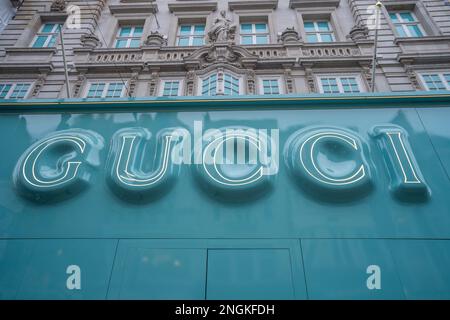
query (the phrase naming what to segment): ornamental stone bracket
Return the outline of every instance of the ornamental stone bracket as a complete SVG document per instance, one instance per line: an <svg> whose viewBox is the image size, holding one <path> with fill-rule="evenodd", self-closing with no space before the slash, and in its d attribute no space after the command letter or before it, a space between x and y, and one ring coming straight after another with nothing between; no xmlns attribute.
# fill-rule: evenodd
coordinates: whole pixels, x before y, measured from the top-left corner
<svg viewBox="0 0 450 320"><path fill-rule="evenodd" d="M371 71L372 62L359 62L359 66L360 66L362 70L362 74L368 86L368 88L371 88L373 79L372 78L372 69Z"/></svg>
<svg viewBox="0 0 450 320"><path fill-rule="evenodd" d="M51 5L50 7L50 11L53 12L65 12L66 8L66 4L65 0L54 0Z"/></svg>
<svg viewBox="0 0 450 320"><path fill-rule="evenodd" d="M47 70L41 70L41 72L38 76L34 84L33 89L31 93L31 97L36 98L39 93L41 89L44 85L48 74Z"/></svg>
<svg viewBox="0 0 450 320"><path fill-rule="evenodd" d="M141 68L133 68L131 71L132 73L127 85L128 85L128 93L129 97L134 97L136 85L137 82L140 74Z"/></svg>
<svg viewBox="0 0 450 320"><path fill-rule="evenodd" d="M403 66L410 82L413 88L417 90L421 90L420 84L417 78L414 67L413 68L414 60L412 59L404 59L400 62Z"/></svg>
<svg viewBox="0 0 450 320"><path fill-rule="evenodd" d="M81 93L81 89L82 89L87 79L86 76L87 70L78 70L78 75L73 88L73 96L76 98L80 97Z"/></svg>
<svg viewBox="0 0 450 320"><path fill-rule="evenodd" d="M291 66L285 66L284 71L284 76L286 92L288 94L292 94L296 92L295 87L295 81L293 76Z"/></svg>
<svg viewBox="0 0 450 320"><path fill-rule="evenodd" d="M150 71L151 77L149 83L149 96L156 96L158 92L159 74L159 70L157 69L151 69Z"/></svg>
<svg viewBox="0 0 450 320"><path fill-rule="evenodd" d="M250 95L255 95L256 93L256 78L255 71L252 69L248 69L247 71L246 69L247 81L247 93Z"/></svg>
<svg viewBox="0 0 450 320"><path fill-rule="evenodd" d="M317 92L316 85L314 77L314 74L312 69L314 65L314 63L310 62L304 62L300 64L303 66L303 67L305 71L305 76L307 85L310 93L315 93Z"/></svg>
<svg viewBox="0 0 450 320"><path fill-rule="evenodd" d="M361 23L358 23L353 26L348 35L347 38L351 39L353 42L357 43L360 41L364 41L369 40L369 30L366 25L365 25Z"/></svg>
<svg viewBox="0 0 450 320"><path fill-rule="evenodd" d="M93 49L99 47L101 47L101 42L98 37L94 34L83 34L80 38L81 44L83 48L89 48Z"/></svg>

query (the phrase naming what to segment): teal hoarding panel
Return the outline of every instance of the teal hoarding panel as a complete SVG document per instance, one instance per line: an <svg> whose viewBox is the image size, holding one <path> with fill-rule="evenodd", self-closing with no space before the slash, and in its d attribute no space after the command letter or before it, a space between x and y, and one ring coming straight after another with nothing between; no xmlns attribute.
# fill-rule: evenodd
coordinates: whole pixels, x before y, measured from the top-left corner
<svg viewBox="0 0 450 320"><path fill-rule="evenodd" d="M404 290L405 294L408 299L450 299L450 275L449 271L450 261L450 240L390 240L389 243Z"/></svg>
<svg viewBox="0 0 450 320"><path fill-rule="evenodd" d="M330 95L225 98L199 98L98 100L17 101L0 103L1 156L0 179L0 298L195 298L368 298L449 298L450 286L445 270L450 268L447 243L450 238L450 134L447 123L450 116L450 94L403 93L390 95ZM66 292L67 263L81 267L83 289ZM382 276L381 290L366 287L377 269L366 270L369 265L379 266ZM274 279L262 281L266 274L274 275ZM406 261L421 259L412 265ZM253 297L245 293L258 291Z"/></svg>
<svg viewBox="0 0 450 320"><path fill-rule="evenodd" d="M299 243L297 240L283 240L279 239L263 240L218 240L209 242L208 257L207 292L207 299L305 299L307 296Z"/></svg>
<svg viewBox="0 0 450 320"><path fill-rule="evenodd" d="M117 240L89 239L30 239L26 240L0 240L0 299L105 299L117 244Z"/></svg>
<svg viewBox="0 0 450 320"><path fill-rule="evenodd" d="M153 241L137 240L121 240L119 246L114 269L108 294L108 299L205 299L206 254L206 249L200 248L153 248Z"/></svg>
<svg viewBox="0 0 450 320"><path fill-rule="evenodd" d="M443 165L446 170L448 176L450 177L450 113L450 108L431 108L429 109L419 109L417 110L420 117L434 147Z"/></svg>
<svg viewBox="0 0 450 320"><path fill-rule="evenodd" d="M405 299L404 293L397 269L386 240L360 239L302 239L302 245L309 298L314 299ZM380 274L380 286L376 287L376 279L369 281L369 276L377 276L378 270Z"/></svg>
<svg viewBox="0 0 450 320"><path fill-rule="evenodd" d="M292 281L291 268L291 263L288 249L228 249L208 250L208 278L207 299L295 299Z"/></svg>

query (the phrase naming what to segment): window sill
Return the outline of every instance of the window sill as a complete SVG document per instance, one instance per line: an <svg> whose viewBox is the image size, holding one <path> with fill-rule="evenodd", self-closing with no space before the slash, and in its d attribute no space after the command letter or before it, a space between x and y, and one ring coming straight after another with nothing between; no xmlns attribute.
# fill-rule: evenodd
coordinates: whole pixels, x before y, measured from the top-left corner
<svg viewBox="0 0 450 320"><path fill-rule="evenodd" d="M434 43L439 42L446 42L450 41L450 36L426 36L422 37L397 37L393 40L395 44L400 44L404 43L413 44L430 43L430 42Z"/></svg>
<svg viewBox="0 0 450 320"><path fill-rule="evenodd" d="M443 52L450 52L450 36L428 36L426 37L419 37L409 38L399 37L394 40L394 43L400 47L402 54L407 55L413 55L415 54L420 56L425 54L430 55L435 55L437 56L442 55Z"/></svg>
<svg viewBox="0 0 450 320"><path fill-rule="evenodd" d="M22 67L26 69L35 70L45 70L50 71L53 67L51 61L53 56L57 51L57 47L45 48L21 47L8 47L4 49L6 54L1 64L3 68L7 68L15 66L16 69Z"/></svg>
<svg viewBox="0 0 450 320"><path fill-rule="evenodd" d="M6 47L5 50L7 54L24 53L34 53L32 54L39 53L49 53L47 54L53 53L53 54L57 52L57 48L55 47Z"/></svg>

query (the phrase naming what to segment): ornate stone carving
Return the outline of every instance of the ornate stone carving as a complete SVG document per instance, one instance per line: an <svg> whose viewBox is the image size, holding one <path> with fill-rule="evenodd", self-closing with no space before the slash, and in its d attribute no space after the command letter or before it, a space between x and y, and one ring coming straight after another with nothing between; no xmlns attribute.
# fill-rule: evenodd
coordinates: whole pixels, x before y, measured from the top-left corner
<svg viewBox="0 0 450 320"><path fill-rule="evenodd" d="M252 68L256 64L258 57L252 54L245 48L238 46L234 46L228 43L216 43L209 46L205 46L195 51L184 60L186 64L195 66L201 69L217 63L222 63L234 66L240 68Z"/></svg>
<svg viewBox="0 0 450 320"><path fill-rule="evenodd" d="M12 5L14 8L18 8L21 3L21 0L10 0Z"/></svg>
<svg viewBox="0 0 450 320"><path fill-rule="evenodd" d="M287 94L291 94L295 93L295 86L294 79L292 75L292 70L289 68L285 68L284 75L286 91Z"/></svg>
<svg viewBox="0 0 450 320"><path fill-rule="evenodd" d="M305 69L305 75L307 84L310 92L313 93L317 92L315 83L314 76L312 69L312 64L310 63L303 63L303 65Z"/></svg>
<svg viewBox="0 0 450 320"><path fill-rule="evenodd" d="M82 73L80 73L77 77L77 79L75 83L74 88L73 96L76 97L80 97L81 89L84 84L86 80L86 76L84 72Z"/></svg>
<svg viewBox="0 0 450 320"><path fill-rule="evenodd" d="M46 80L47 74L45 73L41 73L43 74L40 74L35 82L31 95L33 98L37 96L40 91L40 90L45 83L45 78Z"/></svg>
<svg viewBox="0 0 450 320"><path fill-rule="evenodd" d="M355 42L362 40L368 40L369 31L367 27L361 23L358 23L354 25L350 31L348 37L352 39Z"/></svg>
<svg viewBox="0 0 450 320"><path fill-rule="evenodd" d="M185 94L188 96L193 96L194 94L195 76L195 71L192 69L191 69L187 72L186 77L186 90Z"/></svg>
<svg viewBox="0 0 450 320"><path fill-rule="evenodd" d="M211 43L222 42L234 41L235 33L236 29L236 25L232 24L232 21L226 17L226 11L222 10L214 21L214 25L208 33L208 38Z"/></svg>
<svg viewBox="0 0 450 320"><path fill-rule="evenodd" d="M279 35L278 40L278 42L280 42L284 44L288 43L292 43L297 42L300 40L300 37L298 33L295 29L295 27L288 27Z"/></svg>
<svg viewBox="0 0 450 320"><path fill-rule="evenodd" d="M162 34L157 31L151 31L144 43L144 44L150 46L166 46L167 44L167 38Z"/></svg>
<svg viewBox="0 0 450 320"><path fill-rule="evenodd" d="M64 12L66 8L66 5L65 0L54 0L51 5L50 10L52 12Z"/></svg>
<svg viewBox="0 0 450 320"><path fill-rule="evenodd" d="M128 85L128 94L131 98L132 97L134 96L135 86L136 88L136 83L138 79L139 75L139 71L138 70L134 70L130 78Z"/></svg>
<svg viewBox="0 0 450 320"><path fill-rule="evenodd" d="M402 62L404 66L405 70L406 73L410 82L414 89L419 90L421 90L421 87L416 74L413 67L412 66L413 61L412 59L410 60L403 60Z"/></svg>
<svg viewBox="0 0 450 320"><path fill-rule="evenodd" d="M99 39L96 35L92 34L83 34L80 38L81 43L84 48L93 48L100 47L101 45L101 43Z"/></svg>
<svg viewBox="0 0 450 320"><path fill-rule="evenodd" d="M252 95L256 94L256 89L255 82L256 84L255 75L255 71L251 69L248 69L247 72L247 93L250 95Z"/></svg>
<svg viewBox="0 0 450 320"><path fill-rule="evenodd" d="M149 85L149 94L150 96L154 96L157 95L157 87L159 80L159 72L157 71L153 71L151 74L151 79Z"/></svg>
<svg viewBox="0 0 450 320"><path fill-rule="evenodd" d="M361 65L360 63L362 70L362 72L363 76L367 83L369 88L371 88L372 84L372 78L371 65L369 64L365 64Z"/></svg>

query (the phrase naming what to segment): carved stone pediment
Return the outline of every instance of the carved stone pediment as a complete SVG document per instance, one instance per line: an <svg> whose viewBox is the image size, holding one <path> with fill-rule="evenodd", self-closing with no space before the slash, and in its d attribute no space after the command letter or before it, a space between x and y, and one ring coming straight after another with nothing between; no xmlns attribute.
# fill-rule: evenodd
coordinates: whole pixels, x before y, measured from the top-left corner
<svg viewBox="0 0 450 320"><path fill-rule="evenodd" d="M214 64L218 63L247 68L256 65L258 57L249 52L248 50L242 47L229 44L216 43L211 45L200 48L184 59L185 64L202 69Z"/></svg>

